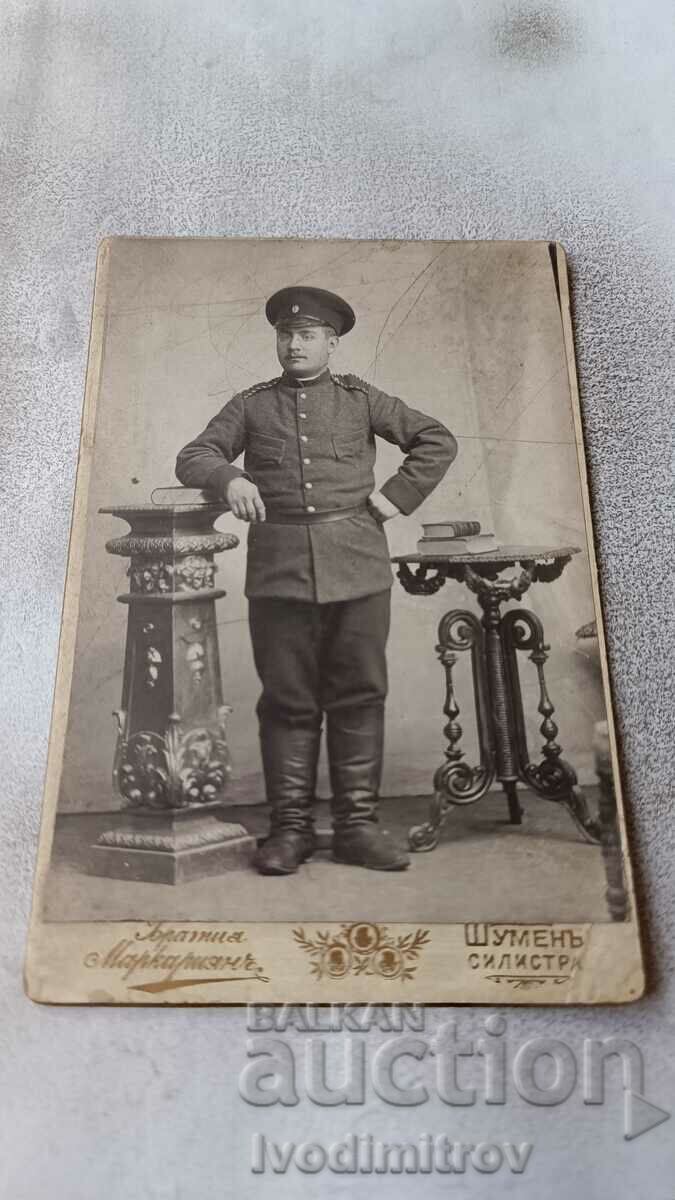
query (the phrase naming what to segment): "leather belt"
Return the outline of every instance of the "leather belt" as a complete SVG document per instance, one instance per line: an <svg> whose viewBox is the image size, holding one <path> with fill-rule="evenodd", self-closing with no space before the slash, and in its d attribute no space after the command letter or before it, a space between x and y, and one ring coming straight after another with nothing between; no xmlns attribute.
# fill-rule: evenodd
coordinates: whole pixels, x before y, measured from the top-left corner
<svg viewBox="0 0 675 1200"><path fill-rule="evenodd" d="M367 511L367 506L363 504L358 506L313 512L306 512L299 514L277 512L267 509L265 524L294 525L309 525L335 522L346 519Z"/></svg>

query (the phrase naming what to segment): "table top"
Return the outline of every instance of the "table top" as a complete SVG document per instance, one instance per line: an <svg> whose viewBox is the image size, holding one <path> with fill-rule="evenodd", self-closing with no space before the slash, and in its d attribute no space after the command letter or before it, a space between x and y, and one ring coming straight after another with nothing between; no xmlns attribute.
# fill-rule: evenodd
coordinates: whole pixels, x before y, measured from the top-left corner
<svg viewBox="0 0 675 1200"><path fill-rule="evenodd" d="M452 553L425 555L415 553L393 556L391 561L397 563L412 563L433 566L439 563L452 563L476 565L493 563L507 565L512 563L562 559L570 557L580 552L580 548L571 546L556 547L544 546L501 545L497 548L483 553Z"/></svg>

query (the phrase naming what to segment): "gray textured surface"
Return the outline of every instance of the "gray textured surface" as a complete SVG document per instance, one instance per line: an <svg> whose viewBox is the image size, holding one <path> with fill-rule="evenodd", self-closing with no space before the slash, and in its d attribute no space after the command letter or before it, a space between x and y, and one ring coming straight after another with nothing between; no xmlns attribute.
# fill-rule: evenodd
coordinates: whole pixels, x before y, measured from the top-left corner
<svg viewBox="0 0 675 1200"><path fill-rule="evenodd" d="M675 1108L673 966L674 922L672 791L672 353L674 261L672 123L674 66L672 7L666 0L578 2L344 0L340 5L237 2L6 0L2 10L2 338L3 542L2 647L3 772L1 909L3 1194L33 1200L48 1186L53 1196L143 1198L316 1195L317 1181L297 1173L257 1181L246 1169L247 1130L266 1127L273 1137L341 1136L349 1119L305 1104L283 1113L246 1109L236 1095L242 1013L38 1009L22 998L21 965L37 834L77 445L96 243L105 234L222 234L389 237L558 238L571 257L582 392L616 704L650 951L651 994L625 1011L509 1014L513 1038L551 1032L577 1046L584 1035L623 1032L644 1049L649 1098ZM536 1141L538 1156L517 1185L517 1196L673 1196L672 1121L634 1143L622 1142L614 1109L588 1110L574 1097L552 1118L513 1107L489 1122L483 1109L427 1114L415 1125L481 1138L488 1126ZM410 1113L375 1105L359 1112L360 1125L394 1138L410 1130ZM489 1195L510 1186L503 1176L455 1180L457 1194ZM409 1181L395 1178L359 1181L358 1195L408 1194ZM349 1179L321 1176L322 1192L353 1189ZM443 1178L417 1181L430 1196L447 1190Z"/></svg>

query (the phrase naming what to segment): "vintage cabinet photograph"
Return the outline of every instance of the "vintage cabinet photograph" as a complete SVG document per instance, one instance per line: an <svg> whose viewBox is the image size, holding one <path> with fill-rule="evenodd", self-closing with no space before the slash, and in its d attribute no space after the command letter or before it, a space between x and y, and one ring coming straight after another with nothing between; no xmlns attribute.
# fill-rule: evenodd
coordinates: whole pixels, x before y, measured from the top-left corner
<svg viewBox="0 0 675 1200"><path fill-rule="evenodd" d="M100 247L60 653L27 971L28 994L40 1001L95 1003L218 1003L364 1000L556 1004L629 1001L644 987L595 558L564 249L548 242L435 242L112 238Z"/></svg>

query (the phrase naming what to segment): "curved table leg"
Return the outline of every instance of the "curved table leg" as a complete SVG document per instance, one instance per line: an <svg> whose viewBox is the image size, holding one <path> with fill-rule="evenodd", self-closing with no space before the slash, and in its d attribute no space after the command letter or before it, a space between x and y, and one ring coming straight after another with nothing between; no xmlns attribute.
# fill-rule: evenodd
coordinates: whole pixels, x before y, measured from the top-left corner
<svg viewBox="0 0 675 1200"><path fill-rule="evenodd" d="M585 794L579 785L575 783L571 788L568 796L562 798L562 802L571 816L586 841L593 844L598 844L601 840L600 823L591 816ZM568 764L564 764L571 770Z"/></svg>
<svg viewBox="0 0 675 1200"><path fill-rule="evenodd" d="M443 731L449 744L444 754L446 760L437 770L434 777L434 794L427 821L410 829L408 837L410 849L415 852L432 850L438 843L442 828L452 807L475 802L485 794L494 778L494 755L488 705L483 643L484 633L480 620L469 610L453 610L445 614L439 625L437 653L445 671L446 692L443 712L448 719ZM480 764L473 767L462 761L464 755L459 746L463 731L457 719L460 711L455 694L452 673L457 660L457 651L471 650L475 704L480 746Z"/></svg>
<svg viewBox="0 0 675 1200"><path fill-rule="evenodd" d="M597 844L600 839L600 824L591 816L586 797L579 786L575 770L562 756L562 747L557 743L558 727L553 718L555 708L548 693L543 667L548 659L549 645L545 643L543 626L539 618L531 610L515 609L506 613L502 619L501 634L505 657L508 664L513 711L515 715L521 774L524 781L541 796L564 805L586 841ZM544 740L541 760L537 763L530 761L527 744L516 654L517 650L530 650L529 657L537 669L540 696L538 710L542 717L540 731Z"/></svg>
<svg viewBox="0 0 675 1200"><path fill-rule="evenodd" d="M409 849L414 852L427 852L433 850L438 844L441 832L451 806L443 794L436 790L430 805L428 818L423 824L411 827L408 834Z"/></svg>

